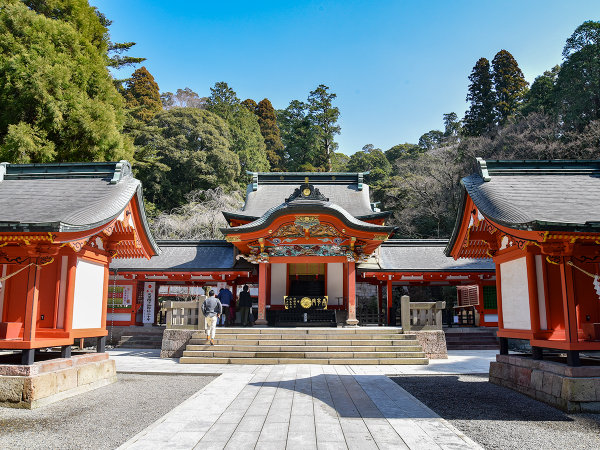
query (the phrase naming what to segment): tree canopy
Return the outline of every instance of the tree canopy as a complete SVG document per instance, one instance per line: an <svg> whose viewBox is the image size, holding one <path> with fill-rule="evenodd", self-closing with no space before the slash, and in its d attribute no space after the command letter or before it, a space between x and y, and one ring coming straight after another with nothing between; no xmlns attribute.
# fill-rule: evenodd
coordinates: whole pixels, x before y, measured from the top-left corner
<svg viewBox="0 0 600 450"><path fill-rule="evenodd" d="M114 86L107 68L107 44L104 38L107 32L92 8L84 1L57 1L22 3L15 0L0 8L0 127L0 159L13 162L90 161L132 159L133 148L128 137L122 134L125 118L122 98Z"/></svg>
<svg viewBox="0 0 600 450"><path fill-rule="evenodd" d="M151 169L141 168L138 175L144 184L145 194L150 202L160 205L160 209L168 210L184 203L189 192L200 189L211 189L221 186L228 190L235 190L240 172L239 158L230 148L229 127L225 121L211 112L195 108L172 108L172 109L158 113L150 123L150 127L138 135L135 142L137 146L149 148L169 170L161 172Z"/></svg>
<svg viewBox="0 0 600 450"><path fill-rule="evenodd" d="M127 82L124 93L127 107L131 110L130 113L135 119L147 124L156 114L162 110L162 105L159 88L153 77L144 66L134 72L132 76Z"/></svg>

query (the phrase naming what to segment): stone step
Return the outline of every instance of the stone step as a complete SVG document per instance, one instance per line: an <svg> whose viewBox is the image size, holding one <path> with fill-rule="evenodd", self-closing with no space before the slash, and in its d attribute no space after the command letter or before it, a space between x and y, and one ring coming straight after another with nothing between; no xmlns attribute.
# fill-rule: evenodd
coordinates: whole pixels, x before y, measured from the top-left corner
<svg viewBox="0 0 600 450"><path fill-rule="evenodd" d="M319 364L323 365L348 364L371 365L425 365L429 363L429 358L353 358L349 359L323 358L246 358L233 357L229 358L209 357L184 357L180 357L180 363L185 364L253 364L257 365L268 364Z"/></svg>
<svg viewBox="0 0 600 450"><path fill-rule="evenodd" d="M338 352L327 351L323 352L313 351L276 351L272 352L268 351L246 352L240 351L212 351L208 350L196 351L187 350L183 352L183 357L204 357L227 358L295 358L317 359L321 358L338 359L342 358L346 359L365 358L424 358L425 354L422 351L418 352L374 352L364 353L348 351Z"/></svg>
<svg viewBox="0 0 600 450"><path fill-rule="evenodd" d="M496 350L500 349L498 344L492 345L494 344L484 344L480 345L470 344L455 344L453 345L448 345L447 348L449 350Z"/></svg>
<svg viewBox="0 0 600 450"><path fill-rule="evenodd" d="M277 339L282 340L311 340L336 339L366 340L370 340L374 338L379 339L395 339L399 340L406 339L415 339L415 335L403 334L378 334L374 335L360 334L335 334L333 335L317 334L310 335L306 334L267 334L263 335L247 334L234 334L216 333L215 336L221 339L266 339L273 340ZM203 331L192 334L192 338L205 338L207 334Z"/></svg>
<svg viewBox="0 0 600 450"><path fill-rule="evenodd" d="M186 350L193 351L209 350L220 351L238 351L247 352L266 351L270 352L279 351L316 351L320 352L331 351L347 351L364 353L365 352L386 352L395 351L410 352L423 350L419 345L385 346L304 346L286 345L260 346L256 345L250 346L228 345L221 345L217 344L213 346L204 342L198 345L194 344L189 344Z"/></svg>
<svg viewBox="0 0 600 450"><path fill-rule="evenodd" d="M402 346L405 345L419 345L417 340L381 340L377 339L369 340L353 340L331 339L326 339L322 340L294 340L292 344L297 345L337 346L371 346L394 345ZM265 340L229 339L223 339L216 337L214 343L221 345L232 345L236 346L253 345L282 345L282 340ZM195 345L206 344L206 338L202 339L191 339L188 344ZM290 343L293 341L288 341L285 343Z"/></svg>
<svg viewBox="0 0 600 450"><path fill-rule="evenodd" d="M267 328L241 327L217 327L216 333L235 334L308 334L402 334L402 328L386 327L367 327L345 328L309 328L287 327L283 328L271 327Z"/></svg>

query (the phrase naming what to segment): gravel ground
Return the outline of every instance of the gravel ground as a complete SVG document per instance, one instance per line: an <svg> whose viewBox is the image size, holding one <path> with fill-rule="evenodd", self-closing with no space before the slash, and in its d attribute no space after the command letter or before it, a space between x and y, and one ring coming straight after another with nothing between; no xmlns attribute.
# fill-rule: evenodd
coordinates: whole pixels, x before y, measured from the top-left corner
<svg viewBox="0 0 600 450"><path fill-rule="evenodd" d="M210 376L178 376L118 374L118 381L110 385L33 410L14 409L0 407L0 449L114 449L191 396L215 378Z"/></svg>
<svg viewBox="0 0 600 450"><path fill-rule="evenodd" d="M460 430L487 449L600 449L600 414L567 414L548 405L506 388L489 383L487 375L445 375L443 376L411 376L391 377L394 381Z"/></svg>

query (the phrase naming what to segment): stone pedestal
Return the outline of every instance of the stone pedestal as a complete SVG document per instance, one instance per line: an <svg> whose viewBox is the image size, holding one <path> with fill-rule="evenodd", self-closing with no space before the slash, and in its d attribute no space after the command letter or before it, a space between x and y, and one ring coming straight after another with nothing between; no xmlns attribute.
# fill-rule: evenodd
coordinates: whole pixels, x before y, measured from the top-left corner
<svg viewBox="0 0 600 450"><path fill-rule="evenodd" d="M163 334L160 358L177 358L181 357L189 341L197 330L177 329L166 329Z"/></svg>
<svg viewBox="0 0 600 450"><path fill-rule="evenodd" d="M492 383L507 387L568 412L587 412L600 413L600 366L590 366L570 367L565 364L546 360L535 360L530 357L509 355L497 355L496 362L491 362L489 379Z"/></svg>
<svg viewBox="0 0 600 450"><path fill-rule="evenodd" d="M415 335L427 357L431 359L448 359L447 346L445 337L445 333L441 330L431 330L413 331L411 330L405 334Z"/></svg>
<svg viewBox="0 0 600 450"><path fill-rule="evenodd" d="M31 365L0 365L0 406L32 409L110 384L116 381L116 372L114 360L110 360L107 353L91 353L67 358L54 359L35 363Z"/></svg>

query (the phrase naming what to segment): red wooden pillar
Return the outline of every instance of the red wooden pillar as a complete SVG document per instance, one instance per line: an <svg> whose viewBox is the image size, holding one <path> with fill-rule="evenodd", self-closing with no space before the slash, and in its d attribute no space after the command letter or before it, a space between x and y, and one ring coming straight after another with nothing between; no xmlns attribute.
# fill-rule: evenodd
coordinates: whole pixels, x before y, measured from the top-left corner
<svg viewBox="0 0 600 450"><path fill-rule="evenodd" d="M578 343L578 329L575 304L574 301L573 276L571 267L565 264L565 259L563 256L561 259L560 267L562 294L565 332L566 342Z"/></svg>
<svg viewBox="0 0 600 450"><path fill-rule="evenodd" d="M355 266L355 262L347 262L348 270L348 318L346 322L350 326L355 326L358 324L358 320L356 318L356 291L355 287L356 279Z"/></svg>
<svg viewBox="0 0 600 450"><path fill-rule="evenodd" d="M265 325L267 324L265 312L266 307L267 287L267 263L262 263L262 261L259 265L259 282L258 305L258 318L255 323L258 325Z"/></svg>
<svg viewBox="0 0 600 450"><path fill-rule="evenodd" d="M502 302L501 279L501 266L497 261L495 265L496 267L496 277L497 299L498 321L498 326L500 330L504 329L503 321Z"/></svg>
<svg viewBox="0 0 600 450"><path fill-rule="evenodd" d="M24 328L23 340L28 341L34 341L36 336L36 327L38 312L37 314L38 308L39 286L41 269L39 265L39 258L35 258L35 264L30 266L28 270L28 282Z"/></svg>
<svg viewBox="0 0 600 450"><path fill-rule="evenodd" d="M529 296L530 314L530 319L531 331L536 335L540 330L540 322L539 303L538 296L537 277L535 255L531 252L527 252L526 257Z"/></svg>
<svg viewBox="0 0 600 450"><path fill-rule="evenodd" d="M391 320L390 311L392 307L393 297L393 289L392 282L393 281L388 278L387 283L387 306L386 315L388 319L388 326L391 322Z"/></svg>
<svg viewBox="0 0 600 450"><path fill-rule="evenodd" d="M377 286L378 304L378 312L380 313L383 307L383 291L381 283L378 282Z"/></svg>

